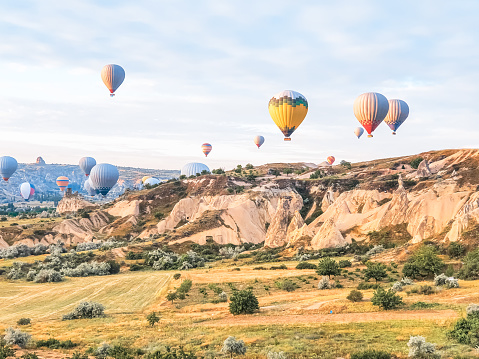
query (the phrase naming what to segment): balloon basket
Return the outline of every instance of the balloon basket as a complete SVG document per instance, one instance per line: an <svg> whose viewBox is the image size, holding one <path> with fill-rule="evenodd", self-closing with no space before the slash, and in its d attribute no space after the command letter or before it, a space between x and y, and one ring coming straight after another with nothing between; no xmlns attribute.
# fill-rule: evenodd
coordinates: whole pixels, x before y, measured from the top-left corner
<svg viewBox="0 0 479 359"><path fill-rule="evenodd" d="M396 132L392 132L392 135L396 135Z"/></svg>
<svg viewBox="0 0 479 359"><path fill-rule="evenodd" d="M110 93L110 97L114 97L116 95L112 93L111 95Z"/></svg>
<svg viewBox="0 0 479 359"><path fill-rule="evenodd" d="M289 138L285 137L284 140L285 141L291 141L291 138Z"/></svg>
<svg viewBox="0 0 479 359"><path fill-rule="evenodd" d="M374 135L370 134L369 133L368 138L372 138L373 136Z"/></svg>

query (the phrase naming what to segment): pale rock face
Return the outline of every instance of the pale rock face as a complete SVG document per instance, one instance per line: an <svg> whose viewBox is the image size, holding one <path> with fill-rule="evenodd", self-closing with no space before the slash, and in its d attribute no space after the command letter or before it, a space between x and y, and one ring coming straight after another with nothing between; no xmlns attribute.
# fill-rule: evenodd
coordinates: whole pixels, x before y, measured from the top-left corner
<svg viewBox="0 0 479 359"><path fill-rule="evenodd" d="M53 228L53 231L58 234L55 238L59 238L65 242L65 236L67 243L71 243L91 241L95 230L98 230L105 226L110 222L106 214L102 212L95 212L90 215L90 218L72 219L64 220Z"/></svg>
<svg viewBox="0 0 479 359"><path fill-rule="evenodd" d="M9 247L8 243L4 241L4 239L0 237L0 249L4 249L8 247Z"/></svg>
<svg viewBox="0 0 479 359"><path fill-rule="evenodd" d="M276 211L273 217L267 232L265 240L265 246L273 248L286 244L287 231L291 216L294 212L299 210L302 206L302 198L298 195L299 199L291 196L285 196L280 198L277 205Z"/></svg>
<svg viewBox="0 0 479 359"><path fill-rule="evenodd" d="M425 158L419 165L416 174L417 177L428 177L432 174L427 160Z"/></svg>
<svg viewBox="0 0 479 359"><path fill-rule="evenodd" d="M321 208L324 213L334 202L338 196L335 194L331 187L329 187L324 196L321 204Z"/></svg>
<svg viewBox="0 0 479 359"><path fill-rule="evenodd" d="M80 209L89 208L93 209L98 207L97 205L92 203L85 200L80 196L65 196L58 204L56 211L60 214L65 213L69 213L76 212Z"/></svg>
<svg viewBox="0 0 479 359"><path fill-rule="evenodd" d="M110 215L117 217L138 216L139 214L139 206L141 201L140 200L136 200L130 201L123 200L118 202L115 205L110 208L106 210Z"/></svg>
<svg viewBox="0 0 479 359"><path fill-rule="evenodd" d="M331 218L325 222L321 225L318 231L311 241L311 248L315 250L319 249L328 248L336 248L345 246L351 243L351 240L344 238L341 233L336 226L334 220Z"/></svg>

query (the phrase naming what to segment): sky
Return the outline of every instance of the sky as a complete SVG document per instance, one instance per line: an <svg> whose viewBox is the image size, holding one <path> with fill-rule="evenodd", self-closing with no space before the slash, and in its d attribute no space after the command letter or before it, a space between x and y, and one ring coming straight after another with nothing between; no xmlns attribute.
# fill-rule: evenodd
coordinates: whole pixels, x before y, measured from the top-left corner
<svg viewBox="0 0 479 359"><path fill-rule="evenodd" d="M378 1L258 1L106 0L98 1L19 0L0 2L0 155L11 155L21 162L32 162L41 155L46 162L75 164L82 156L91 156L102 162L125 166L179 170L186 162L203 162L211 168L232 169L236 164L286 162L322 162L331 154L338 160L356 161L405 155L447 148L476 148L478 135L479 57L479 1ZM410 116L393 137L386 124L379 125L372 138L356 138L352 131L359 125L353 113L353 99L365 92L378 92L390 99L403 99L410 107ZM281 90L296 90L308 98L309 112L288 143L270 117L267 106L269 99ZM101 68L111 62L125 68L126 79L112 99L100 78ZM206 159L200 150L203 142L211 143L214 149ZM266 141L259 151L253 143L254 135L263 135Z"/></svg>

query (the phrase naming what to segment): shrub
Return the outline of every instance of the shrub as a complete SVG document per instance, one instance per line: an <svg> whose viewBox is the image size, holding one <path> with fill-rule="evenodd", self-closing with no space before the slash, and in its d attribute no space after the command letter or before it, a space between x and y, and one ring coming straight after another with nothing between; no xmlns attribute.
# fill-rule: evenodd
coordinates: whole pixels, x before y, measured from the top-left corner
<svg viewBox="0 0 479 359"><path fill-rule="evenodd" d="M286 280L276 282L276 284L278 287L278 288L286 291L291 292L297 289L298 288L297 284L293 282L289 279L284 279Z"/></svg>
<svg viewBox="0 0 479 359"><path fill-rule="evenodd" d="M174 280L178 280L181 276L181 273L175 273L173 276Z"/></svg>
<svg viewBox="0 0 479 359"><path fill-rule="evenodd" d="M148 320L149 325L153 327L154 325L160 321L160 319L157 315L156 312L152 312L146 316L147 322Z"/></svg>
<svg viewBox="0 0 479 359"><path fill-rule="evenodd" d="M218 298L220 302L227 302L228 298L227 293L223 291L222 292L218 294Z"/></svg>
<svg viewBox="0 0 479 359"><path fill-rule="evenodd" d="M459 278L467 280L473 280L479 278L479 249L470 252L464 257L463 261L463 265L458 274Z"/></svg>
<svg viewBox="0 0 479 359"><path fill-rule="evenodd" d="M410 164L413 169L417 169L419 165L423 160L423 158L421 157L417 157L412 160L411 160Z"/></svg>
<svg viewBox="0 0 479 359"><path fill-rule="evenodd" d="M458 288L459 286L458 281L456 278L452 277L447 277L444 273L436 276L435 275L434 282L436 286L444 286L449 289L452 288Z"/></svg>
<svg viewBox="0 0 479 359"><path fill-rule="evenodd" d="M351 263L349 260L340 260L338 263L338 264L340 268L344 268L351 267L352 264Z"/></svg>
<svg viewBox="0 0 479 359"><path fill-rule="evenodd" d="M54 338L50 338L46 340L37 340L35 344L37 348L42 347L46 347L52 349L61 349L59 348L65 349L69 349L74 347L78 345L79 344L74 343L70 340L64 341L60 341Z"/></svg>
<svg viewBox="0 0 479 359"><path fill-rule="evenodd" d="M7 345L17 345L21 348L25 348L27 344L30 340L31 339L31 335L20 330L10 327L5 330L6 335L5 333L4 339Z"/></svg>
<svg viewBox="0 0 479 359"><path fill-rule="evenodd" d="M229 310L233 315L244 314L251 314L258 310L259 310L259 303L256 297L250 290L241 290L237 291L234 291L230 299L231 301L229 305Z"/></svg>
<svg viewBox="0 0 479 359"><path fill-rule="evenodd" d="M367 351L363 351L351 354L351 359L389 359L391 358L391 354L386 352L373 350L365 350Z"/></svg>
<svg viewBox="0 0 479 359"><path fill-rule="evenodd" d="M361 282L361 284L360 282L356 288L356 289L361 290L376 289L380 288L380 284L379 283L375 283Z"/></svg>
<svg viewBox="0 0 479 359"><path fill-rule="evenodd" d="M189 279L185 279L187 280L183 280L183 281L180 285L180 286L177 291L177 292L181 293L185 293L185 294L189 292L192 286L192 281Z"/></svg>
<svg viewBox="0 0 479 359"><path fill-rule="evenodd" d="M430 277L442 271L445 265L443 261L437 256L436 250L434 247L426 245L420 248L408 261L405 265L403 269L403 275L408 277L415 278L419 277L421 278Z"/></svg>
<svg viewBox="0 0 479 359"><path fill-rule="evenodd" d="M465 246L461 244L456 242L452 242L449 246L447 250L447 253L450 257L455 258L463 257L466 252L466 248Z"/></svg>
<svg viewBox="0 0 479 359"><path fill-rule="evenodd" d="M17 321L17 325L27 325L31 324L31 319L29 318L21 318Z"/></svg>
<svg viewBox="0 0 479 359"><path fill-rule="evenodd" d="M304 261L300 261L296 267L296 269L302 270L303 269L317 269L317 266L315 264Z"/></svg>
<svg viewBox="0 0 479 359"><path fill-rule="evenodd" d="M338 275L342 272L341 271L337 262L334 260L328 257L326 257L319 262L316 271L319 275L331 277L331 275Z"/></svg>
<svg viewBox="0 0 479 359"><path fill-rule="evenodd" d="M100 359L103 359L108 357L110 349L111 348L109 344L105 343L101 343L103 344L97 348L94 352L94 356Z"/></svg>
<svg viewBox="0 0 479 359"><path fill-rule="evenodd" d="M277 352L269 351L267 354L267 359L286 359L288 358L286 354L287 353L281 352Z"/></svg>
<svg viewBox="0 0 479 359"><path fill-rule="evenodd" d="M363 293L357 290L351 290L347 297L346 297L349 301L354 302L358 302L362 301L363 297Z"/></svg>
<svg viewBox="0 0 479 359"><path fill-rule="evenodd" d="M120 267L121 267L119 263L118 263L114 260L110 260L106 262L110 267L109 270L110 275L111 274L116 274L120 272Z"/></svg>
<svg viewBox="0 0 479 359"><path fill-rule="evenodd" d="M402 299L399 295L397 295L394 291L390 289L387 291L380 287L375 291L371 300L373 304L379 306L385 310L389 310L394 309L403 304Z"/></svg>
<svg viewBox="0 0 479 359"><path fill-rule="evenodd" d="M474 304L470 304L466 310L467 316L458 320L455 324L454 329L448 333L450 337L456 340L460 343L469 345L477 347L479 343L479 305Z"/></svg>
<svg viewBox="0 0 479 359"><path fill-rule="evenodd" d="M429 303L418 301L420 302L416 302L412 304L411 304L410 308L413 309L427 309L435 307L439 305L438 303Z"/></svg>
<svg viewBox="0 0 479 359"><path fill-rule="evenodd" d="M63 277L60 272L56 271L53 269L42 269L36 274L34 278L34 282L39 283L54 282L58 282L63 281Z"/></svg>
<svg viewBox="0 0 479 359"><path fill-rule="evenodd" d="M94 302L82 302L70 313L64 315L62 320L83 319L89 319L99 317L104 317L104 307L102 304Z"/></svg>
<svg viewBox="0 0 479 359"><path fill-rule="evenodd" d="M235 337L229 336L224 342L221 351L222 352L226 354L229 354L231 358L235 355L244 355L246 352L246 348L245 344L243 340L236 340Z"/></svg>
<svg viewBox="0 0 479 359"><path fill-rule="evenodd" d="M330 281L329 277L327 276L323 276L321 280L319 281L318 285L318 289L322 290L326 289L330 289L332 287Z"/></svg>
<svg viewBox="0 0 479 359"><path fill-rule="evenodd" d="M424 337L420 336L411 336L409 341L407 344L409 348L409 358L427 359L431 359L440 358L440 354L436 353L435 344L429 343L426 342Z"/></svg>
<svg viewBox="0 0 479 359"><path fill-rule="evenodd" d="M378 263L366 262L367 268L364 273L364 277L365 281L367 281L372 278L376 279L376 283L380 280L386 277L387 277L386 268L385 264L379 263Z"/></svg>
<svg viewBox="0 0 479 359"><path fill-rule="evenodd" d="M15 355L15 351L11 348L8 347L3 339L0 339L0 359L5 359L8 357L14 357Z"/></svg>
<svg viewBox="0 0 479 359"><path fill-rule="evenodd" d="M368 251L367 251L365 255L368 257L374 256L385 251L385 249L383 245L375 245L373 248Z"/></svg>

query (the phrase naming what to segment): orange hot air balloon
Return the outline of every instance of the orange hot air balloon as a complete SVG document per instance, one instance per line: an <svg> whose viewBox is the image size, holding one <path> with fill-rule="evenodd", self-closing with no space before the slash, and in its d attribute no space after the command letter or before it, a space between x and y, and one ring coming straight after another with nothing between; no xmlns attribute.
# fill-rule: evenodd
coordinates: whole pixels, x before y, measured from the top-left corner
<svg viewBox="0 0 479 359"><path fill-rule="evenodd" d="M368 133L368 137L373 137L372 133L384 119L388 113L389 105L388 100L382 94L372 92L368 93L365 93L357 97L354 103L354 115Z"/></svg>
<svg viewBox="0 0 479 359"><path fill-rule="evenodd" d="M56 183L59 187L61 191L64 191L67 186L68 186L69 182L69 178L65 176L61 176L56 179Z"/></svg>
<svg viewBox="0 0 479 359"><path fill-rule="evenodd" d="M201 147L202 147L202 151L205 155L205 157L207 157L209 153L210 153L212 149L212 145L208 143L203 143Z"/></svg>
<svg viewBox="0 0 479 359"><path fill-rule="evenodd" d="M334 163L335 159L335 157L334 156L331 156L327 157L327 162L331 165Z"/></svg>

